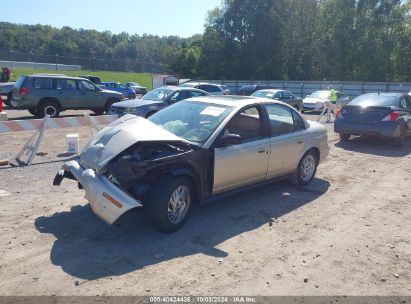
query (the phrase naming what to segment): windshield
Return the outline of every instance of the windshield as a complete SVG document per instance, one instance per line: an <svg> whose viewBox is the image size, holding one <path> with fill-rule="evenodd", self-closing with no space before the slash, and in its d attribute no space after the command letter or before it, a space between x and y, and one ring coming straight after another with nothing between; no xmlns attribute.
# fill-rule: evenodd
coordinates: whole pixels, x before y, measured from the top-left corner
<svg viewBox="0 0 411 304"><path fill-rule="evenodd" d="M315 92L308 96L311 98L328 99L330 94L329 91L319 91Z"/></svg>
<svg viewBox="0 0 411 304"><path fill-rule="evenodd" d="M363 95L356 98L352 100L349 104L349 105L365 107L372 106L392 106L396 102L397 98L396 96L376 95L374 94L370 95L366 94L368 95Z"/></svg>
<svg viewBox="0 0 411 304"><path fill-rule="evenodd" d="M149 120L172 133L186 140L198 143L205 143L225 118L232 112L233 108L228 106L218 105L207 103L186 100L175 104L164 109L158 112L149 118Z"/></svg>
<svg viewBox="0 0 411 304"><path fill-rule="evenodd" d="M150 92L141 98L141 99L146 100L162 101L167 96L174 91L170 90L171 89L164 89L158 88L160 89L156 89Z"/></svg>
<svg viewBox="0 0 411 304"><path fill-rule="evenodd" d="M276 92L266 91L257 91L255 92L250 96L258 97L267 98L268 98L272 99L275 93Z"/></svg>

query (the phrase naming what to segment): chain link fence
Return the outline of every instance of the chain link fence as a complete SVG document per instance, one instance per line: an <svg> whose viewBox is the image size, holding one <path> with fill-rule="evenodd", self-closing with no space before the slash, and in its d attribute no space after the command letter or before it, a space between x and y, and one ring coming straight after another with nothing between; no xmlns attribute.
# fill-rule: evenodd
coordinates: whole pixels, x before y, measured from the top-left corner
<svg viewBox="0 0 411 304"><path fill-rule="evenodd" d="M15 67L28 67L36 69L44 69L42 68L60 70L75 70L110 71L159 74L166 72L163 64L154 62L145 62L131 58L114 59L110 58L103 59L92 56L86 58L82 57L65 56L58 54L41 54L32 52L28 53L12 51L0 51L0 61L7 63L6 65L12 68Z"/></svg>

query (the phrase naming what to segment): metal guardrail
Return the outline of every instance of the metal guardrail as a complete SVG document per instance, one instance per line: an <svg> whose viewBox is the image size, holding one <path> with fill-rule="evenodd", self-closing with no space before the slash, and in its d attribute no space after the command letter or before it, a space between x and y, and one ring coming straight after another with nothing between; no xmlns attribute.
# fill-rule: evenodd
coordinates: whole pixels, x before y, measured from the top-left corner
<svg viewBox="0 0 411 304"><path fill-rule="evenodd" d="M268 81L270 80L261 81L231 80L199 80L202 82L207 82L226 85L234 95L243 85L253 84L270 85L280 89L285 89L300 97L305 97L315 91L321 90L325 90L330 86L339 91L343 92L348 95L351 99L366 93L379 92L394 92L407 93L411 91L411 83L407 82L358 82L336 81Z"/></svg>

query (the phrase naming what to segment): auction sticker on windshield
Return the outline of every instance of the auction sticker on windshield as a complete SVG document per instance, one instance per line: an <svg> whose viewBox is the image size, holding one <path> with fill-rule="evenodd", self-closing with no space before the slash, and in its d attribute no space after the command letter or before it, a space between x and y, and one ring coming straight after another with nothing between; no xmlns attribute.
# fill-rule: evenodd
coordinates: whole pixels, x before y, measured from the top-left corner
<svg viewBox="0 0 411 304"><path fill-rule="evenodd" d="M217 117L221 115L221 114L227 109L218 107L212 106L210 106L206 108L199 114L203 115L207 115Z"/></svg>

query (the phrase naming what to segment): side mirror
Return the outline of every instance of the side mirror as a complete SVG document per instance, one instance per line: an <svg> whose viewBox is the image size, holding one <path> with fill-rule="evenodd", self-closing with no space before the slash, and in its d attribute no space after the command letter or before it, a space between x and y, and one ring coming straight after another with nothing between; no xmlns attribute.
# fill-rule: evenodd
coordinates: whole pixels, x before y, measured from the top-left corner
<svg viewBox="0 0 411 304"><path fill-rule="evenodd" d="M224 135L218 142L220 147L225 147L242 144L244 139L243 138L242 136L235 134L226 134L228 135Z"/></svg>

